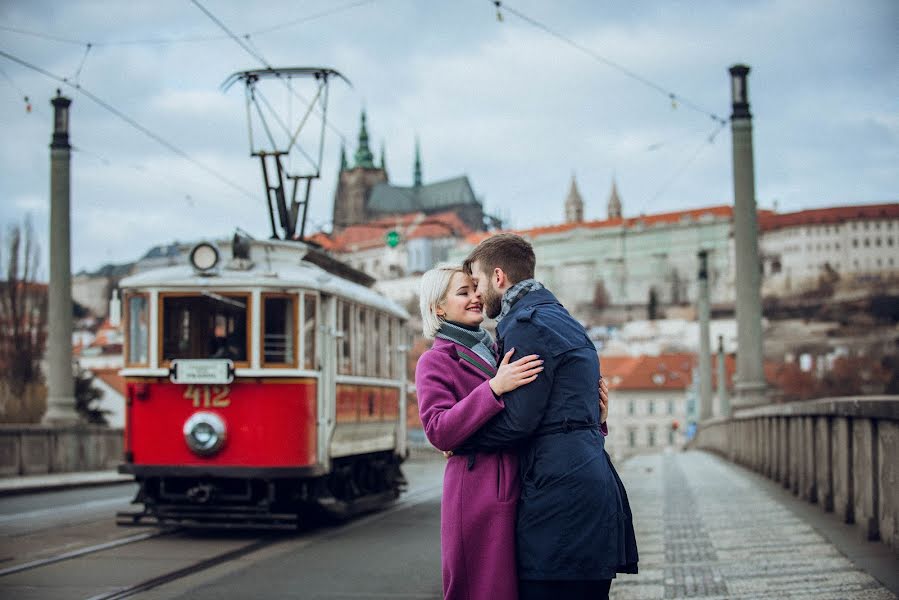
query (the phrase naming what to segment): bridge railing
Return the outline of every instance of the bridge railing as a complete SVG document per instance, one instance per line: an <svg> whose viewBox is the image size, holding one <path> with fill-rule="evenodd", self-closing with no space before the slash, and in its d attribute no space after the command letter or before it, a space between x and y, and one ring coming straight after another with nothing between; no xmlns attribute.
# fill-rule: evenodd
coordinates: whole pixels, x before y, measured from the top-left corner
<svg viewBox="0 0 899 600"><path fill-rule="evenodd" d="M873 396L824 399L773 405L736 411L733 417L711 419L700 424L690 447L710 450L779 482L798 496L836 514L847 523L855 523L870 540L881 540L899 551L899 396Z"/></svg>
<svg viewBox="0 0 899 600"><path fill-rule="evenodd" d="M123 433L121 429L86 425L62 427L35 425L0 425L0 477L113 469L123 460Z"/></svg>

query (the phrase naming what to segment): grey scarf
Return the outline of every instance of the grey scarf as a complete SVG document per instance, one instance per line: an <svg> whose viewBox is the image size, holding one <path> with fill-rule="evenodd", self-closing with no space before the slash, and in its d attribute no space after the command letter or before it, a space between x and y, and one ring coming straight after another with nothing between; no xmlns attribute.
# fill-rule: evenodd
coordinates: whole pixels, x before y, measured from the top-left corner
<svg viewBox="0 0 899 600"><path fill-rule="evenodd" d="M496 369L498 363L493 351L494 341L490 333L482 328L475 330L470 330L448 321L443 321L435 337L456 342L470 349L488 364Z"/></svg>
<svg viewBox="0 0 899 600"><path fill-rule="evenodd" d="M504 292L502 299L501 313L496 318L497 323L501 321L508 313L513 305L525 295L530 292L545 288L542 284L533 279L525 279L515 284Z"/></svg>

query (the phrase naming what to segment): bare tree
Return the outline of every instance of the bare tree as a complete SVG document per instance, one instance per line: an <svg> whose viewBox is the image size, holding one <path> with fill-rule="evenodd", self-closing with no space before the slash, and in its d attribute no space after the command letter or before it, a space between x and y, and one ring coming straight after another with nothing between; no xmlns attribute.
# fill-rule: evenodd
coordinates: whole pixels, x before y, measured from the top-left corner
<svg viewBox="0 0 899 600"><path fill-rule="evenodd" d="M0 283L0 374L7 396L3 412L6 418L29 421L41 417L44 407L19 406L19 410L11 410L10 401L14 399L21 403L33 398L36 385L42 383L41 361L44 354L46 343L48 300L46 285L37 281L40 258L40 251L30 219L26 218L23 226L15 225L9 228L7 239L0 239L0 268L4 269Z"/></svg>

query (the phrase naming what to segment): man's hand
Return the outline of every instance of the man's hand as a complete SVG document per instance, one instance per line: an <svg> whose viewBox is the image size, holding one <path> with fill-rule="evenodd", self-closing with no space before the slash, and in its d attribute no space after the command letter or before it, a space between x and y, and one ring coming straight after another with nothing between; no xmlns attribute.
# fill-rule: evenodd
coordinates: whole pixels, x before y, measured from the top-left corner
<svg viewBox="0 0 899 600"><path fill-rule="evenodd" d="M609 406L608 391L608 386L604 378L600 378L599 383L600 405L600 424L605 423L608 417Z"/></svg>

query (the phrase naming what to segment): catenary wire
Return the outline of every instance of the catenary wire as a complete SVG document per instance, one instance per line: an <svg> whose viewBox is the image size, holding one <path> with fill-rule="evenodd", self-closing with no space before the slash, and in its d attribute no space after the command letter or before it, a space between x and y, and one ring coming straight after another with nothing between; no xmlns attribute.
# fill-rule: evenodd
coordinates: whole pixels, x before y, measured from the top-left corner
<svg viewBox="0 0 899 600"><path fill-rule="evenodd" d="M666 96L674 105L678 103L707 116L720 124L726 124L727 120L676 93L628 68L613 60L606 58L595 51L577 42L537 20L511 7L499 0L487 0L496 6L498 13L503 10L513 15L590 57L595 61L617 70L623 74Z"/></svg>
<svg viewBox="0 0 899 600"><path fill-rule="evenodd" d="M12 61L58 82L71 87L97 104L169 150L208 173L223 183L247 196L259 200L258 195L254 194L217 171L194 158L164 138L139 123L107 102L103 100L82 86L74 84L67 79L43 69L5 51L0 50L0 56Z"/></svg>

